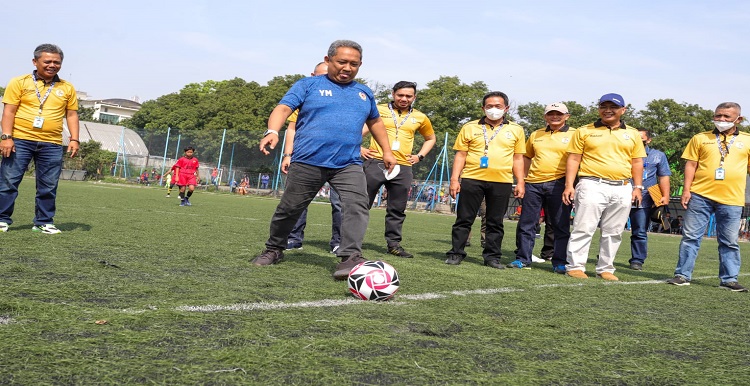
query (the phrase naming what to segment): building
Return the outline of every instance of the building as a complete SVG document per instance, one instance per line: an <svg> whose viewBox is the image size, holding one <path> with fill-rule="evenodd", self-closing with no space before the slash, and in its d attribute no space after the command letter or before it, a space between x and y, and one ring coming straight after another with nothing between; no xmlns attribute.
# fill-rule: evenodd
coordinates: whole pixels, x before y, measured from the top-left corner
<svg viewBox="0 0 750 386"><path fill-rule="evenodd" d="M90 108L94 108L93 118L103 123L110 124L117 124L124 120L133 116L141 107L140 103L132 100L116 98L111 99L97 100L81 99L79 103L81 107Z"/></svg>

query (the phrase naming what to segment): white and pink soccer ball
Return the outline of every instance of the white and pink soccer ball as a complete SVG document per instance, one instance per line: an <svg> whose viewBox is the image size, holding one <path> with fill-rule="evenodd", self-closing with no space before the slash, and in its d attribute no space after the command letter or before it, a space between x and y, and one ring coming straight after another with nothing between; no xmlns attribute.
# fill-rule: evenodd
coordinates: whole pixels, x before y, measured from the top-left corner
<svg viewBox="0 0 750 386"><path fill-rule="evenodd" d="M348 278L348 288L353 295L363 300L371 300L382 301L390 299L398 291L400 284L398 274L394 268L386 262L380 261L366 261L355 266L350 272Z"/></svg>

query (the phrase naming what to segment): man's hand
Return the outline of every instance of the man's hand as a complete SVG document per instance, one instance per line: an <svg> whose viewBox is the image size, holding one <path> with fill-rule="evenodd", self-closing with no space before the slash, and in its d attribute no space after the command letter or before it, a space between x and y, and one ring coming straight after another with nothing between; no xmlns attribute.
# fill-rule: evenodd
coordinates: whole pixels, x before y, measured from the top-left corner
<svg viewBox="0 0 750 386"><path fill-rule="evenodd" d="M661 206L668 205L670 200L670 197L666 196L662 196L658 203L656 203L657 206Z"/></svg>
<svg viewBox="0 0 750 386"><path fill-rule="evenodd" d="M80 148L79 142L75 141L70 141L68 145L68 147L67 151L70 155L70 158L73 158L78 152Z"/></svg>
<svg viewBox="0 0 750 386"><path fill-rule="evenodd" d="M14 152L15 152L15 148L14 141L13 139L8 139L0 141L0 155L3 157L9 157L13 151Z"/></svg>
<svg viewBox="0 0 750 386"><path fill-rule="evenodd" d="M631 196L631 203L641 203L642 201L642 190L640 189L633 189Z"/></svg>
<svg viewBox="0 0 750 386"><path fill-rule="evenodd" d="M392 152L388 152L383 155L384 166L387 169L389 173L391 172L397 163L396 159Z"/></svg>
<svg viewBox="0 0 750 386"><path fill-rule="evenodd" d="M272 151L279 142L279 138L277 134L273 133L269 133L268 135L264 136L261 140L259 144L259 148L261 152L265 155L269 155L272 153L265 147L269 147L271 151Z"/></svg>
<svg viewBox="0 0 750 386"><path fill-rule="evenodd" d="M573 187L566 187L563 193L562 198L564 204L566 205L570 205L574 202L575 194L575 188Z"/></svg>
<svg viewBox="0 0 750 386"><path fill-rule="evenodd" d="M368 160L373 158L374 154L374 152L368 148L362 147L360 147L360 154L363 159Z"/></svg>
<svg viewBox="0 0 750 386"><path fill-rule="evenodd" d="M689 190L684 190L684 191L681 197L681 203L684 209L687 209L688 204L691 198L691 194Z"/></svg>
<svg viewBox="0 0 750 386"><path fill-rule="evenodd" d="M291 157L285 156L282 161L281 166L281 171L285 174L289 173L288 172L291 161Z"/></svg>
<svg viewBox="0 0 750 386"><path fill-rule="evenodd" d="M515 198L517 198L521 199L524 197L525 193L525 184L521 183L518 183L515 187L513 193Z"/></svg>
<svg viewBox="0 0 750 386"><path fill-rule="evenodd" d="M455 199L458 193L460 193L461 187L460 188L460 183L457 181L451 180L450 182L449 189L449 193L452 198Z"/></svg>

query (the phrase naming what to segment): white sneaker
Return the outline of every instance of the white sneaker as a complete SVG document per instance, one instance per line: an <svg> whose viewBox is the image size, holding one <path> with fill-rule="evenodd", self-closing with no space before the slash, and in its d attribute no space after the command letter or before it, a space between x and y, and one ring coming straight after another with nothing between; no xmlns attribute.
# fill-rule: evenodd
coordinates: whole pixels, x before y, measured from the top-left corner
<svg viewBox="0 0 750 386"><path fill-rule="evenodd" d="M0 232L7 232L9 228L9 224L5 222L0 222Z"/></svg>
<svg viewBox="0 0 750 386"><path fill-rule="evenodd" d="M334 246L330 252L332 254L336 254L337 250L339 249L339 245L336 245L335 248Z"/></svg>
<svg viewBox="0 0 750 386"><path fill-rule="evenodd" d="M52 224L45 224L43 225L39 225L32 227L32 231L36 232L40 232L44 234L58 234L62 232Z"/></svg>
<svg viewBox="0 0 750 386"><path fill-rule="evenodd" d="M531 257L532 263L544 263L547 261L543 259L542 259L535 255L532 255L532 259Z"/></svg>

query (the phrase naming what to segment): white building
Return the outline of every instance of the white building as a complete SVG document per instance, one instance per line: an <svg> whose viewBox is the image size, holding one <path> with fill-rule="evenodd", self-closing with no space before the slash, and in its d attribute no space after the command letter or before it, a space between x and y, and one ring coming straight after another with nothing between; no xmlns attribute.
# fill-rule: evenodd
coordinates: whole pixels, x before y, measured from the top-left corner
<svg viewBox="0 0 750 386"><path fill-rule="evenodd" d="M118 124L123 120L132 117L141 108L141 104L135 101L126 99L112 98L114 99L96 100L80 100L80 106L94 109L93 118L107 124Z"/></svg>

